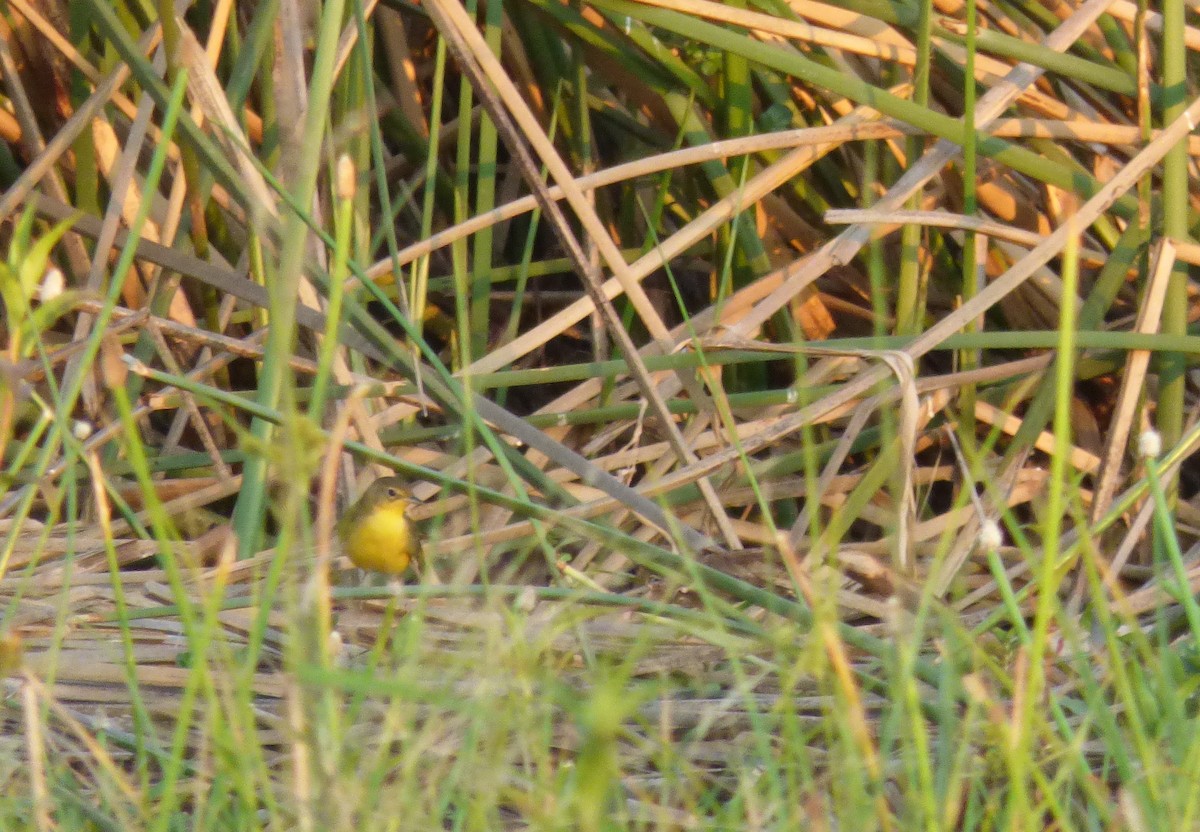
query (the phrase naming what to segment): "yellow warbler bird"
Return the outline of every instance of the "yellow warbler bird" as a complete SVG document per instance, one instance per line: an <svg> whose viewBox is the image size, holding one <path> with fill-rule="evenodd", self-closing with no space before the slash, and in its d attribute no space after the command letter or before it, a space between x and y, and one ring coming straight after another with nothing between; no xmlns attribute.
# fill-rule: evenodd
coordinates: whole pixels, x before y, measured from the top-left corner
<svg viewBox="0 0 1200 832"><path fill-rule="evenodd" d="M415 528L406 513L412 502L401 477L384 477L373 482L356 502L346 510L337 525L337 531L345 552L356 566L368 570L394 575L399 575L406 571L414 557L421 556L421 544Z"/></svg>

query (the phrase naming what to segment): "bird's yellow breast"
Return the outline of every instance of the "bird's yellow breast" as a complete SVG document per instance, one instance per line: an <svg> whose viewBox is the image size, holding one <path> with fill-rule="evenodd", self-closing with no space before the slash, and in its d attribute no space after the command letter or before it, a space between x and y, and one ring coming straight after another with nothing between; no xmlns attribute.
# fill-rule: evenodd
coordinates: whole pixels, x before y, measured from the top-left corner
<svg viewBox="0 0 1200 832"><path fill-rule="evenodd" d="M354 525L345 541L346 553L359 568L391 574L402 574L408 567L412 558L419 548L412 526L405 514L407 501L397 501L378 506Z"/></svg>

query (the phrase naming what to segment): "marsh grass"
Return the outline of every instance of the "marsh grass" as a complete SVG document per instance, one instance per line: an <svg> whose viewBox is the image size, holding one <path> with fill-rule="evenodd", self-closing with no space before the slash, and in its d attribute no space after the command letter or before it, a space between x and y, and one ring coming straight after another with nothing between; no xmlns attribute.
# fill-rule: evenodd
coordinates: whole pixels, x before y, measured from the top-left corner
<svg viewBox="0 0 1200 832"><path fill-rule="evenodd" d="M1200 612L1193 452L1200 438L1187 369L1200 341L1187 329L1197 121L1188 70L1200 37L1177 0L1141 14L1133 4L714 3L520 0L465 8L456 2L195 3L176 19L169 3L8 1L0 34L4 353L0 361L0 674L0 828L49 830L762 829L1192 829L1198 824ZM383 585L350 569L331 538L338 507L389 470L411 478L428 559L405 586Z"/></svg>

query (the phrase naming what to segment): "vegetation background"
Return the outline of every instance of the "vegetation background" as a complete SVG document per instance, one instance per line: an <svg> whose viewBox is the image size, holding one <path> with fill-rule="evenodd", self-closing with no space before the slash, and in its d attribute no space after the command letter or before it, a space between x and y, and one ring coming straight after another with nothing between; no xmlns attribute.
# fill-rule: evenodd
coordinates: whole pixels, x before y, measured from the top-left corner
<svg viewBox="0 0 1200 832"><path fill-rule="evenodd" d="M1195 829L1200 823L1198 534L1194 309L1200 102L1193 77L1200 31L1184 0L735 0L325 0L6 0L0 7L0 303L0 477L0 828L44 830L763 829ZM338 511L376 476L394 470L411 480L428 557L405 586L382 586L350 569L331 538Z"/></svg>

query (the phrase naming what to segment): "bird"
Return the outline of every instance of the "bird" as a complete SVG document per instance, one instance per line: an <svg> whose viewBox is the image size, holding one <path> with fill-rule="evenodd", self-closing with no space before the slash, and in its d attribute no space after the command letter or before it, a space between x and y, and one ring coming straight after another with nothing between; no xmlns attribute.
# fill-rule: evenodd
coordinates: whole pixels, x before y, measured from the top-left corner
<svg viewBox="0 0 1200 832"><path fill-rule="evenodd" d="M414 560L422 555L421 541L414 525L406 514L413 502L402 477L390 476L375 480L363 493L355 503L345 510L337 525L337 532L344 551L355 565L365 570L398 576L406 572Z"/></svg>

